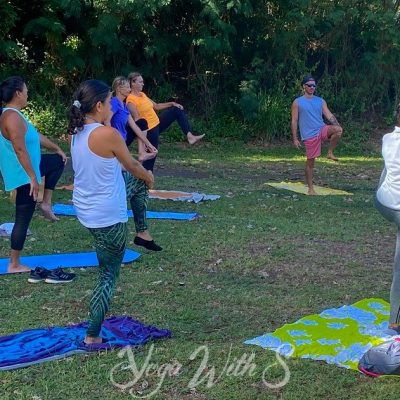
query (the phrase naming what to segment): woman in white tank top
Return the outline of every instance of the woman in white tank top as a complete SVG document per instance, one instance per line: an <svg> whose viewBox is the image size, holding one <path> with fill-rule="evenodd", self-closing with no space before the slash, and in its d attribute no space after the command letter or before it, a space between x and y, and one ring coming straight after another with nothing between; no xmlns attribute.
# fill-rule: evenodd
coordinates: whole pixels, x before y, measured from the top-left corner
<svg viewBox="0 0 400 400"><path fill-rule="evenodd" d="M390 310L389 327L394 335L400 334L400 104L397 109L397 119L395 129L390 133L384 135L382 142L382 154L385 164L378 187L375 199L375 205L379 212L388 220L397 226L397 236L394 262L392 283L390 291Z"/></svg>
<svg viewBox="0 0 400 400"><path fill-rule="evenodd" d="M125 185L121 169L121 163L125 170L145 183L148 188L152 187L154 180L153 175L144 169L140 163L132 158L120 134L115 129L103 125L109 118L111 111L110 105L111 93L108 86L103 82L96 80L89 80L82 83L75 94L73 104L70 110L69 130L73 137L71 143L71 153L74 172L74 188L73 199L79 221L88 228L95 240L96 251L99 262L99 279L90 301L89 320L87 335L84 341L86 344L101 343L100 330L110 303L125 250L127 238L127 213Z"/></svg>

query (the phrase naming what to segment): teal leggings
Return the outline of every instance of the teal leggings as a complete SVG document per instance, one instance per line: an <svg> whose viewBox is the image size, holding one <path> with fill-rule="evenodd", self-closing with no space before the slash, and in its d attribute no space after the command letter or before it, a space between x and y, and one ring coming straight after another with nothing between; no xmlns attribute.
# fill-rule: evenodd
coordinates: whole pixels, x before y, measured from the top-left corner
<svg viewBox="0 0 400 400"><path fill-rule="evenodd" d="M90 233L92 234L95 240L95 246L99 264L99 274L98 281L95 287L90 301L89 322L87 332L87 336L98 337L100 333L102 323L108 310L113 293L116 281L119 275L120 268L125 251L127 238L127 223L119 223L105 228L89 228Z"/></svg>
<svg viewBox="0 0 400 400"><path fill-rule="evenodd" d="M148 225L146 215L148 199L149 195L148 188L144 181L140 180L133 176L127 171L123 171L123 175L125 182L127 199L129 200L134 216L134 220L136 232L143 232L148 229Z"/></svg>
<svg viewBox="0 0 400 400"><path fill-rule="evenodd" d="M87 333L88 336L97 337L100 333L101 327L110 304L116 281L118 277L126 246L127 238L127 223L120 223L104 228L89 228L90 233L92 234L95 240L96 253L99 261L99 277L90 301L89 322ZM127 199L129 199L134 216L134 219L136 232L142 232L148 229L146 214L148 198L148 189L144 181L138 179L124 170L123 174L126 186Z"/></svg>

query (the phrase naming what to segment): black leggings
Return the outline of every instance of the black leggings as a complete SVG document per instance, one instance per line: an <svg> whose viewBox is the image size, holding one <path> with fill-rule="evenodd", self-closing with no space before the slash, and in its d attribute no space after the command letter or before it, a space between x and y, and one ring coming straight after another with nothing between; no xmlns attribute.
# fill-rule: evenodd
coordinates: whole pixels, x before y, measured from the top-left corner
<svg viewBox="0 0 400 400"><path fill-rule="evenodd" d="M30 184L26 184L16 188L16 202L15 221L11 236L11 249L13 250L22 251L26 237L27 231L35 209L36 202L30 194ZM55 190L54 189L64 169L64 163L60 155L56 154L45 154L41 156L40 167L41 176L45 176L45 189Z"/></svg>
<svg viewBox="0 0 400 400"><path fill-rule="evenodd" d="M129 124L126 125L127 137L125 141L127 146L129 147L131 143L135 140L136 136L135 132L132 129L129 125ZM135 122L137 126L138 126L141 131L147 131L148 129L148 124L146 120L144 119L140 119L136 121Z"/></svg>
<svg viewBox="0 0 400 400"><path fill-rule="evenodd" d="M176 107L170 107L162 113L159 118L161 122L150 130L148 130L147 137L151 144L158 149L159 145L159 135L169 128L172 123L176 121L180 127L183 134L186 136L191 130L187 115L184 110L182 110ZM153 171L154 165L157 157L144 161L142 164L145 169Z"/></svg>

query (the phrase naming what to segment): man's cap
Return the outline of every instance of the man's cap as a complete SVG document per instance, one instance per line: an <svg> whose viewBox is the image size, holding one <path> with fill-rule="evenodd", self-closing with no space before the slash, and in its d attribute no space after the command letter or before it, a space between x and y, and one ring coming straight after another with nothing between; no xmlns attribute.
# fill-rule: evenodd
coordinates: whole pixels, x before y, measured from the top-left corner
<svg viewBox="0 0 400 400"><path fill-rule="evenodd" d="M310 75L305 75L307 76L304 76L301 82L301 84L302 86L308 82L310 81L314 81L315 83L315 79Z"/></svg>

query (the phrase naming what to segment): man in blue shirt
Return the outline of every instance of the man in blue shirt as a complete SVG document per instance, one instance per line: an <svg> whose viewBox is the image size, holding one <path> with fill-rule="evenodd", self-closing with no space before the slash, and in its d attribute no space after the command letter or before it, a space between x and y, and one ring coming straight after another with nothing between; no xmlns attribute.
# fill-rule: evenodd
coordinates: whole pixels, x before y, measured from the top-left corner
<svg viewBox="0 0 400 400"><path fill-rule="evenodd" d="M315 159L321 155L321 146L323 141L329 141L327 158L334 161L338 161L333 152L343 131L337 120L327 107L326 101L315 95L316 85L315 79L311 76L305 76L302 81L302 86L304 91L304 95L296 98L292 104L291 113L291 128L294 147L301 148L301 142L299 141L297 132L299 127L301 137L306 149L306 157L305 176L308 187L308 195L316 195L313 185L313 172ZM329 126L324 123L323 116L329 121Z"/></svg>

